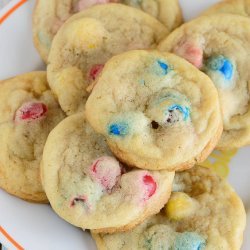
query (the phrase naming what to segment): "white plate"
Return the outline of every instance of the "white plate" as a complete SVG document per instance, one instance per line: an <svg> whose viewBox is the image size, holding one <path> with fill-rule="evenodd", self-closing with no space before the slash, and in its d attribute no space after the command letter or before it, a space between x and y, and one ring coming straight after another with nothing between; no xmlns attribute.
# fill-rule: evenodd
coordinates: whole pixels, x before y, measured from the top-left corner
<svg viewBox="0 0 250 250"><path fill-rule="evenodd" d="M70 249L77 250L92 250L96 249L95 245L88 233L85 233L60 219L47 205L31 204L11 196L0 190L0 241L9 249L22 249L15 246L14 241L25 249L32 250L66 250ZM4 79L22 73L45 68L33 45L31 29L31 17L35 0L14 0L0 12L0 79ZM250 174L250 166L249 162L250 146L240 150L232 159L229 165L230 169L229 180L243 200L248 214L248 226L245 235L250 235L250 184L249 180ZM219 1L216 0L205 0L201 1L193 0L180 0L186 21L196 16L203 10L209 6ZM225 170L230 157L227 154L222 157L215 154L211 161L214 165L218 164L220 170ZM1 18L13 8L13 6L16 6L15 10L1 24ZM250 250L250 239L245 238L244 245L242 250ZM6 237L7 232L12 239Z"/></svg>

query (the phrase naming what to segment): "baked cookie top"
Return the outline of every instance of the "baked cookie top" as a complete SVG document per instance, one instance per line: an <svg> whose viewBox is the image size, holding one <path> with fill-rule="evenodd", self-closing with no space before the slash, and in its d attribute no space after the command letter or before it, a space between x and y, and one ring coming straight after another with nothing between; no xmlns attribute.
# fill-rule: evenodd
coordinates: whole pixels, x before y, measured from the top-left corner
<svg viewBox="0 0 250 250"><path fill-rule="evenodd" d="M176 174L174 182L174 190L169 201L163 210L158 214L148 219L138 226L129 232L117 233L112 235L102 234L92 234L95 239L99 250L128 250L132 249L145 250L157 250L161 249L168 250L227 250L239 250L242 244L243 234L246 222L246 216L243 204L241 200L228 183L215 174L212 170L201 167L195 167L190 170Z"/></svg>
<svg viewBox="0 0 250 250"><path fill-rule="evenodd" d="M86 112L87 118L95 130L105 136L112 151L118 158L129 165L145 169L152 169L181 170L192 167L197 162L203 161L215 146L221 134L222 128L222 123L217 91L212 82L207 76L181 58L172 54L153 51L136 50L127 52L114 57L107 62L86 104Z"/></svg>
<svg viewBox="0 0 250 250"><path fill-rule="evenodd" d="M174 176L174 172L161 171L149 171L134 169L128 169L113 157L106 144L104 137L95 133L86 121L83 112L70 116L63 121L50 133L44 149L42 168L42 179L45 190L52 207L58 215L70 223L76 226L87 229L94 229L98 232L113 232L127 230L133 227L151 215L158 213L167 201L170 195L173 180Z"/></svg>
<svg viewBox="0 0 250 250"><path fill-rule="evenodd" d="M48 79L50 86L56 95L63 110L69 115L81 111L83 111L88 94L86 88L95 81L107 60L115 55L128 50L150 48L155 47L168 33L166 27L149 15L135 8L119 4L109 4L107 5L97 5L71 17L62 27L55 37L50 52L48 68Z"/></svg>
<svg viewBox="0 0 250 250"><path fill-rule="evenodd" d="M250 0L224 0L214 5L210 8L201 14L204 15L209 15L219 13L227 13L245 16L248 17L250 16Z"/></svg>
<svg viewBox="0 0 250 250"><path fill-rule="evenodd" d="M166 51L173 52L189 61L198 68L206 73L213 81L218 91L223 115L224 131L217 148L226 149L237 148L246 145L250 143L250 110L249 106L250 76L250 72L248 69L248 55L250 52L250 20L249 18L228 14L217 14L217 15L201 17L184 25L175 31L158 46L161 51Z"/></svg>
<svg viewBox="0 0 250 250"><path fill-rule="evenodd" d="M99 4L103 4L112 2L124 4L135 8L140 9L145 12L156 18L167 27L169 31L170 31L179 26L182 22L182 15L178 0L144 0L140 1L128 0L49 0L51 1L43 0L38 0L35 7L33 17L33 34L35 45L37 48L44 61L48 61L48 56L52 41L54 36L62 25L69 17L78 12L86 9L94 5Z"/></svg>
<svg viewBox="0 0 250 250"><path fill-rule="evenodd" d="M22 75L0 82L0 187L6 190L6 191L23 199L36 202L46 202L47 199L41 184L39 167L43 149L45 142L50 131L64 118L64 114L60 108L59 105L48 86L45 72L33 72Z"/></svg>

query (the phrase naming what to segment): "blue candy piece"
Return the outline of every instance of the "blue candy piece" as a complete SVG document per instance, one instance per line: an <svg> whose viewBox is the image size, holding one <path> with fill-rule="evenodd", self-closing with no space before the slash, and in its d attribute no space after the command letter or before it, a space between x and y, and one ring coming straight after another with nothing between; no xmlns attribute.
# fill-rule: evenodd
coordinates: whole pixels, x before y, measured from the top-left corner
<svg viewBox="0 0 250 250"><path fill-rule="evenodd" d="M164 62L159 60L157 62L160 67L163 71L164 75L168 74L169 70L169 66Z"/></svg>
<svg viewBox="0 0 250 250"><path fill-rule="evenodd" d="M234 67L230 60L226 58L225 57L220 55L220 56L211 57L208 61L208 63L207 64L209 69L216 71L220 71L224 76L226 80L230 80L232 79Z"/></svg>
<svg viewBox="0 0 250 250"><path fill-rule="evenodd" d="M227 80L231 80L233 75L233 66L231 62L227 59L226 60L225 58L224 63L221 69L220 70Z"/></svg>
<svg viewBox="0 0 250 250"><path fill-rule="evenodd" d="M192 232L184 232L186 233L181 233L177 234L175 241L173 250L201 250L205 249L206 243L205 239L203 237L196 233Z"/></svg>
<svg viewBox="0 0 250 250"><path fill-rule="evenodd" d="M124 136L128 134L128 131L129 127L127 123L123 122L118 122L120 123L113 123L109 125L108 129L108 133L112 135L119 136Z"/></svg>
<svg viewBox="0 0 250 250"><path fill-rule="evenodd" d="M183 115L183 120L185 121L189 118L190 114L190 109L188 107L179 105L177 104L175 104L171 106L168 108L168 112L169 111L179 110Z"/></svg>

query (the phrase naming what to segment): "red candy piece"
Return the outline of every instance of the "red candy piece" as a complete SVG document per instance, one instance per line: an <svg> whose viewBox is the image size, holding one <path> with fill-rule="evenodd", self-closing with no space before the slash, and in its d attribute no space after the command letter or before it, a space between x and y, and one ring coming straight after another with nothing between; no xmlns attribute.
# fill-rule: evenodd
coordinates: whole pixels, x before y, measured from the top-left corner
<svg viewBox="0 0 250 250"><path fill-rule="evenodd" d="M116 184L121 174L122 169L119 163L116 159L112 157L104 156L105 157L101 157L98 159L91 165L90 170L90 174L93 180L94 180L100 183L104 188L106 190L109 192Z"/></svg>
<svg viewBox="0 0 250 250"><path fill-rule="evenodd" d="M30 121L43 118L47 112L48 110L47 106L45 104L36 102L28 102L26 103L25 103L16 111L15 116L15 121L22 121L20 120L26 121Z"/></svg>
<svg viewBox="0 0 250 250"><path fill-rule="evenodd" d="M143 176L143 182L145 186L146 190L144 200L148 200L151 196L153 196L156 191L157 185L155 181L152 176L148 175L144 175L146 176Z"/></svg>
<svg viewBox="0 0 250 250"><path fill-rule="evenodd" d="M103 64L97 64L95 65L91 68L91 69L89 73L89 78L92 80L96 80L96 79L101 72L104 66Z"/></svg>

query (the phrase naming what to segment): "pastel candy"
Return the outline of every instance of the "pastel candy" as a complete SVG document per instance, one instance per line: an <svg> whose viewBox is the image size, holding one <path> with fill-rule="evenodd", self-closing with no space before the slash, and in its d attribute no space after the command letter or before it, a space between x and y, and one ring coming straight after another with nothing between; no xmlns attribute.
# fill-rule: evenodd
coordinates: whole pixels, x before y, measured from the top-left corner
<svg viewBox="0 0 250 250"><path fill-rule="evenodd" d="M188 107L182 106L178 104L175 104L173 105L168 108L168 112L174 111L178 111L178 112L182 113L183 119L185 121L189 118L190 114L190 111ZM172 118L168 118L167 121L167 122L169 121L170 123L171 119Z"/></svg>
<svg viewBox="0 0 250 250"><path fill-rule="evenodd" d="M231 80L233 75L233 71L234 69L233 65L230 60L225 57L221 55L217 56L215 56L208 59L207 64L208 69L210 69L214 71L218 71L223 75L226 80Z"/></svg>
<svg viewBox="0 0 250 250"><path fill-rule="evenodd" d="M151 102L149 103L148 108L148 116L153 120L152 124L152 128L157 129L158 129L159 125L164 126L168 126L182 121L186 122L190 116L190 108L188 107L188 103L186 97L174 91L173 93L161 93L161 96L154 96Z"/></svg>
<svg viewBox="0 0 250 250"><path fill-rule="evenodd" d="M142 247L142 249L159 250L172 250L172 246L174 242L176 234L169 225L159 224L158 225L154 225L148 228L144 233L140 243L139 243Z"/></svg>
<svg viewBox="0 0 250 250"><path fill-rule="evenodd" d="M90 168L90 174L94 181L96 181L100 183L108 192L112 190L112 188L116 185L118 181L122 171L121 167L119 163L115 158L107 156L103 156L105 157L101 157L94 161Z"/></svg>
<svg viewBox="0 0 250 250"><path fill-rule="evenodd" d="M168 64L163 61L159 60L157 62L163 72L164 76L165 75L169 72L169 68Z"/></svg>
<svg viewBox="0 0 250 250"><path fill-rule="evenodd" d="M142 243L143 249L158 250L158 249L169 250L204 250L205 246L206 246L206 242L203 237L198 234L194 232L186 232L180 233L173 231L173 230L170 226L162 224L159 223L150 227L145 231L142 239Z"/></svg>
<svg viewBox="0 0 250 250"><path fill-rule="evenodd" d="M89 74L89 78L92 80L96 80L96 79L101 72L104 66L103 64L97 64L93 66L92 67L90 70Z"/></svg>
<svg viewBox="0 0 250 250"><path fill-rule="evenodd" d="M193 232L186 232L178 234L177 234L174 245L173 249L176 250L201 250L205 249L206 243L203 237Z"/></svg>
<svg viewBox="0 0 250 250"><path fill-rule="evenodd" d="M185 42L178 46L174 51L176 54L184 58L196 67L200 69L202 67L203 61L203 50L201 46L192 41L185 41Z"/></svg>
<svg viewBox="0 0 250 250"><path fill-rule="evenodd" d="M197 206L197 202L188 195L186 193L180 192L176 192L172 193L171 197L165 207L165 212L168 218L171 220L179 221L183 219L187 218L195 213Z"/></svg>
<svg viewBox="0 0 250 250"><path fill-rule="evenodd" d="M133 199L137 202L143 203L150 199L156 192L157 188L157 184L152 175L147 171L142 170L138 170L138 171L131 172L130 175L125 175L123 179L122 180L122 184L121 184L126 191L127 195L133 197Z"/></svg>
<svg viewBox="0 0 250 250"><path fill-rule="evenodd" d="M31 121L44 118L48 110L47 106L43 103L37 102L26 102L16 111L14 120L16 121L14 122L25 121Z"/></svg>
<svg viewBox="0 0 250 250"><path fill-rule="evenodd" d="M147 174L143 176L143 183L146 191L145 194L144 200L146 200L150 198L152 196L153 196L156 190L157 186L155 181L151 175L150 175Z"/></svg>
<svg viewBox="0 0 250 250"><path fill-rule="evenodd" d="M108 130L109 134L111 135L118 136L122 136L120 137L127 135L128 133L129 126L128 125L126 122L120 122L116 123L113 123L109 125Z"/></svg>

